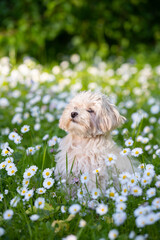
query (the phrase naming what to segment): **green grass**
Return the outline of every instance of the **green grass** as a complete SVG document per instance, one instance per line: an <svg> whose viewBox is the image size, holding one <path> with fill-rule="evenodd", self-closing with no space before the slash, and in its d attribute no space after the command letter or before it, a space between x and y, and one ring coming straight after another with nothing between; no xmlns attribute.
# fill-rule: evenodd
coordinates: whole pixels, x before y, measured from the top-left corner
<svg viewBox="0 0 160 240"><path fill-rule="evenodd" d="M68 195L66 188L63 187L63 183L58 184L56 180L53 187L49 189L42 195L36 194L36 189L43 186L43 178L42 173L44 169L56 167L54 159L58 148L58 143L49 148L48 140L55 136L61 138L67 134L58 127L58 121L64 107L70 96L81 90L100 90L109 96L114 100L120 111L128 120L118 131L113 137L117 144L125 148L125 141L131 137L135 143L130 149L138 147L143 148L143 154L138 157L139 162L147 164L153 164L157 175L160 175L160 169L159 158L153 146L160 144L160 119L159 112L155 114L151 112L151 106L159 104L159 86L160 76L157 72L156 65L146 65L146 60L134 62L134 64L128 63L124 66L122 60L109 61L104 64L102 61L94 64L81 62L75 64L69 61L69 66L63 70L64 63L60 65L60 73L55 75L55 81L48 81L49 77L53 77L50 67L44 69L30 60L29 64L23 63L28 69L27 77L23 77L24 69L20 75L15 77L15 83L13 76L13 70L20 69L19 66L12 66L6 76L1 73L0 88L0 143L8 142L10 147L14 150L13 156L14 162L18 170L13 176L8 176L6 169L0 169L0 192L4 197L0 203L0 227L5 228L5 233L1 239L61 239L71 234L75 235L77 239L96 240L101 238L108 239L108 234L111 229L117 229L119 232L117 239L122 240L129 239L129 233L134 230L137 235L143 235L148 234L148 239L159 239L160 229L159 221L141 228L136 227L134 211L138 206L148 203L150 206L154 198L160 197L160 191L156 186L156 194L154 197L147 199L146 194L147 189L154 187L157 180L156 175L152 180L151 184L146 186L143 190L142 196L136 197L132 195L128 196L126 213L127 218L122 225L116 226L112 217L115 212L115 203L112 199L102 195L97 199L98 203L102 202L108 206L108 212L102 216L96 214L96 210L88 207L89 197L82 202L75 196L74 198ZM34 196L27 201L23 202L24 197L17 192L17 187L22 187L23 176L24 170L35 164L38 168L35 175L31 178L28 189L34 189ZM8 128L10 133L16 128L18 133L21 134L21 127L25 125L30 125L30 131L23 134L23 138L21 143L17 145L4 134L4 129ZM37 86L30 83L31 75L35 69L39 69L39 74L38 78L42 78L44 71L50 74L46 77L46 81L37 83ZM132 127L132 120L133 114L143 109L147 114L146 118L143 118L135 128ZM71 219L68 209L74 203L80 204L82 209ZM34 203L39 196L45 198L45 207L42 209L35 208ZM13 209L14 213L12 219L6 221L3 217L3 213L8 209ZM41 148L32 155L27 155L25 150L29 147L34 147L41 144ZM15 196L19 196L21 200L15 208L10 206L10 202ZM149 142L145 144L136 141L137 136L149 137ZM20 111L21 115L20 119L20 123L11 123L17 111ZM30 221L30 215L37 214L41 217L36 222ZM1 102L1 98L7 98L10 104L3 107ZM36 98L39 94L40 98L38 102L28 105L28 102ZM86 221L86 226L82 228L79 227L79 223L82 218ZM47 120L46 113L50 113L55 119L51 122ZM43 97L48 94L51 99L45 104ZM150 126L150 130L147 134L143 132L145 126ZM34 128L36 123L40 123L40 128L37 132ZM61 211L61 206L65 206L67 210L64 214ZM0 164L7 158L0 155ZM17 89L21 95L16 98L14 96ZM33 107L38 106L38 111L33 114ZM43 141L43 136L49 133L49 138ZM148 100L154 98L154 103L149 105ZM133 103L129 108L127 103L130 99ZM24 79L24 83L19 83L17 79ZM150 150L145 150L146 145L150 145ZM24 113L28 113L28 118L24 118ZM129 131L123 133L124 128ZM76 186L67 186L68 189ZM5 194L5 190L8 190L8 194ZM155 122L151 121L154 116ZM54 172L51 177L54 179ZM159 209L153 212L160 212Z"/></svg>

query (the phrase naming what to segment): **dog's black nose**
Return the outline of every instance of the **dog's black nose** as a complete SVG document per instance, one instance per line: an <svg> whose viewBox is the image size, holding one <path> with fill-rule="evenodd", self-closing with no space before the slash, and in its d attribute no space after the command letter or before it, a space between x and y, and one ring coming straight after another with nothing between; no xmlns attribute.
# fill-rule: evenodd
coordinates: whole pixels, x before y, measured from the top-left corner
<svg viewBox="0 0 160 240"><path fill-rule="evenodd" d="M74 118L79 114L76 112L71 112L71 117Z"/></svg>

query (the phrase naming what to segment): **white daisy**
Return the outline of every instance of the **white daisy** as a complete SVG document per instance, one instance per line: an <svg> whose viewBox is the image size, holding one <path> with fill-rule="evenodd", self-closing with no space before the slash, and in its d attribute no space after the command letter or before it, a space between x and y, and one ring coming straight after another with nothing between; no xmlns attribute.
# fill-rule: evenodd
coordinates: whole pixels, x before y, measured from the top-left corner
<svg viewBox="0 0 160 240"><path fill-rule="evenodd" d="M7 164L12 163L13 163L14 160L13 157L7 157L5 160L5 161Z"/></svg>
<svg viewBox="0 0 160 240"><path fill-rule="evenodd" d="M145 227L146 223L146 216L142 216L144 215L137 217L136 220L136 225L138 228L142 228Z"/></svg>
<svg viewBox="0 0 160 240"><path fill-rule="evenodd" d="M147 190L146 193L147 197L150 198L156 195L156 188L151 188Z"/></svg>
<svg viewBox="0 0 160 240"><path fill-rule="evenodd" d="M131 150L129 149L131 148L125 148L119 153L124 156L129 154Z"/></svg>
<svg viewBox="0 0 160 240"><path fill-rule="evenodd" d="M131 151L131 155L137 157L144 152L143 151L141 148L135 148Z"/></svg>
<svg viewBox="0 0 160 240"><path fill-rule="evenodd" d="M112 187L107 190L106 191L106 195L108 198L115 199L118 197L118 193L116 191L114 187Z"/></svg>
<svg viewBox="0 0 160 240"><path fill-rule="evenodd" d="M113 229L109 231L108 236L110 240L113 240L117 238L119 234L118 230L114 229Z"/></svg>
<svg viewBox="0 0 160 240"><path fill-rule="evenodd" d="M131 188L131 194L135 196L141 196L142 194L142 190L139 186L135 186Z"/></svg>
<svg viewBox="0 0 160 240"><path fill-rule="evenodd" d="M126 219L127 217L127 216L125 212L122 212L118 213L113 214L113 217L112 215L115 224L118 226L122 225Z"/></svg>
<svg viewBox="0 0 160 240"><path fill-rule="evenodd" d="M134 142L133 141L132 139L129 139L125 141L125 145L128 146L132 146Z"/></svg>
<svg viewBox="0 0 160 240"><path fill-rule="evenodd" d="M77 213L81 210L81 206L78 204L74 204L70 206L68 210L70 214L74 214L73 215Z"/></svg>
<svg viewBox="0 0 160 240"><path fill-rule="evenodd" d="M160 209L160 198L155 198L152 202L153 209L154 209L157 210L155 209Z"/></svg>
<svg viewBox="0 0 160 240"><path fill-rule="evenodd" d="M156 187L159 188L160 188L160 181L157 181L155 184Z"/></svg>
<svg viewBox="0 0 160 240"><path fill-rule="evenodd" d="M4 235L5 233L5 232L4 228L0 227L0 237Z"/></svg>
<svg viewBox="0 0 160 240"><path fill-rule="evenodd" d="M93 174L97 174L97 176L100 172L101 168L98 168L94 170L93 173Z"/></svg>
<svg viewBox="0 0 160 240"><path fill-rule="evenodd" d="M96 213L100 215L103 215L107 213L108 211L108 206L102 203L100 205L99 203L96 209Z"/></svg>
<svg viewBox="0 0 160 240"><path fill-rule="evenodd" d="M26 178L24 180L23 178L22 185L26 187L29 185L30 179Z"/></svg>
<svg viewBox="0 0 160 240"><path fill-rule="evenodd" d="M30 130L30 126L26 125L25 125L21 128L21 132L24 133L28 132Z"/></svg>
<svg viewBox="0 0 160 240"><path fill-rule="evenodd" d="M65 213L67 209L66 208L65 206L61 206L61 212L64 213Z"/></svg>
<svg viewBox="0 0 160 240"><path fill-rule="evenodd" d="M3 196L3 194L0 194L0 202L2 202Z"/></svg>
<svg viewBox="0 0 160 240"><path fill-rule="evenodd" d="M85 220L81 219L79 223L79 227L82 228L86 226L87 222Z"/></svg>
<svg viewBox="0 0 160 240"><path fill-rule="evenodd" d="M155 223L158 219L158 217L156 213L152 212L150 213L146 216L146 221L147 225L151 225Z"/></svg>
<svg viewBox="0 0 160 240"><path fill-rule="evenodd" d="M17 207L18 202L21 200L20 197L17 196L15 197L12 199L11 198L10 205L12 207Z"/></svg>
<svg viewBox="0 0 160 240"><path fill-rule="evenodd" d="M0 163L0 169L4 169L7 165L6 161L4 161Z"/></svg>
<svg viewBox="0 0 160 240"><path fill-rule="evenodd" d="M50 178L46 178L43 182L43 187L47 189L49 189L53 186L54 182L54 179Z"/></svg>
<svg viewBox="0 0 160 240"><path fill-rule="evenodd" d="M18 137L17 135L14 139L14 143L16 144L20 144L22 139L22 137L18 135Z"/></svg>
<svg viewBox="0 0 160 240"><path fill-rule="evenodd" d="M34 172L29 168L27 169L26 169L23 175L23 177L24 179L29 178L30 179L34 174Z"/></svg>
<svg viewBox="0 0 160 240"><path fill-rule="evenodd" d="M34 203L34 206L37 208L43 209L45 205L45 199L40 197L36 199Z"/></svg>
<svg viewBox="0 0 160 240"><path fill-rule="evenodd" d="M15 175L16 171L17 173L17 168L15 166L13 167L7 171L7 174L10 176Z"/></svg>
<svg viewBox="0 0 160 240"><path fill-rule="evenodd" d="M20 195L25 196L26 192L27 194L28 189L25 187L24 187L20 189Z"/></svg>
<svg viewBox="0 0 160 240"><path fill-rule="evenodd" d="M52 170L48 168L47 168L43 171L42 176L43 174L43 178L49 178L52 174Z"/></svg>
<svg viewBox="0 0 160 240"><path fill-rule="evenodd" d="M117 159L116 155L112 154L108 154L108 155L105 160L106 165L109 166L114 165L116 160L117 160Z"/></svg>
<svg viewBox="0 0 160 240"><path fill-rule="evenodd" d="M28 149L27 147L26 154L29 155L34 155L35 151L36 151L34 147L29 147Z"/></svg>
<svg viewBox="0 0 160 240"><path fill-rule="evenodd" d="M19 135L15 132L11 132L8 137L10 140L13 140Z"/></svg>
<svg viewBox="0 0 160 240"><path fill-rule="evenodd" d="M86 191L81 189L78 189L77 194L78 198L80 198L80 199L84 197L86 193Z"/></svg>
<svg viewBox="0 0 160 240"><path fill-rule="evenodd" d="M25 196L25 200L29 200L33 195L34 194L34 190L32 189L30 190L27 192L26 192Z"/></svg>
<svg viewBox="0 0 160 240"><path fill-rule="evenodd" d="M121 173L119 176L119 182L120 180L121 184L125 184L129 182L128 181L131 175L129 174L131 173L125 172Z"/></svg>
<svg viewBox="0 0 160 240"><path fill-rule="evenodd" d="M4 156L8 156L13 155L11 154L15 151L9 147L6 148L5 147L2 151L1 155Z"/></svg>
<svg viewBox="0 0 160 240"><path fill-rule="evenodd" d="M7 163L6 169L7 171L15 167L15 164L13 163L9 163L8 165Z"/></svg>
<svg viewBox="0 0 160 240"><path fill-rule="evenodd" d="M34 214L30 216L31 221L36 221L41 217L39 215L35 214Z"/></svg>
<svg viewBox="0 0 160 240"><path fill-rule="evenodd" d="M44 194L46 191L46 189L44 188L38 188L36 191L36 193L40 194Z"/></svg>
<svg viewBox="0 0 160 240"><path fill-rule="evenodd" d="M126 208L126 204L122 202L123 203L120 203L116 204L116 212L121 212L125 210Z"/></svg>
<svg viewBox="0 0 160 240"><path fill-rule="evenodd" d="M91 194L93 199L97 199L100 195L100 190L96 188L92 190Z"/></svg>
<svg viewBox="0 0 160 240"><path fill-rule="evenodd" d="M12 219L14 213L13 210L10 209L6 210L3 214L3 218L4 220L8 220Z"/></svg>
<svg viewBox="0 0 160 240"><path fill-rule="evenodd" d="M88 182L89 178L89 174L87 173L85 173L81 175L81 181L83 184Z"/></svg>

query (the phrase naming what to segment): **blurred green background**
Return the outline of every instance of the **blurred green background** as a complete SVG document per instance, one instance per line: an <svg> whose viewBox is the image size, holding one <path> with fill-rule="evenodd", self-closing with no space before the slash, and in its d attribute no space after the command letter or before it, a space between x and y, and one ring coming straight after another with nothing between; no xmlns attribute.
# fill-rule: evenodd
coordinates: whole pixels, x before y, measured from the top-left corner
<svg viewBox="0 0 160 240"><path fill-rule="evenodd" d="M147 0L84 0L6 0L0 0L0 57L5 55L10 56L12 60L17 60L27 55L34 57L42 63L60 59L62 56L77 52L84 58L89 59L96 55L105 58L112 55L117 56L117 55L128 56L133 53L147 51L160 53L160 12L159 8L160 4L158 0L151 1Z"/></svg>

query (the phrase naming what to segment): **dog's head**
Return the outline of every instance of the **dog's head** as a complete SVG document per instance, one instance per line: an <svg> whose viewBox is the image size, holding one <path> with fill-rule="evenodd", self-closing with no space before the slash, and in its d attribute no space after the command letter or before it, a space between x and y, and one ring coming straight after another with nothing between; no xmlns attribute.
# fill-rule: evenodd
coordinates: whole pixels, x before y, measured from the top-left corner
<svg viewBox="0 0 160 240"><path fill-rule="evenodd" d="M71 133L85 137L94 137L98 135L103 135L109 132L118 127L125 122L126 119L122 116L119 113L115 106L111 104L105 95L101 93L93 93L89 91L80 93L72 99L65 109L60 119L59 127L64 130Z"/></svg>

